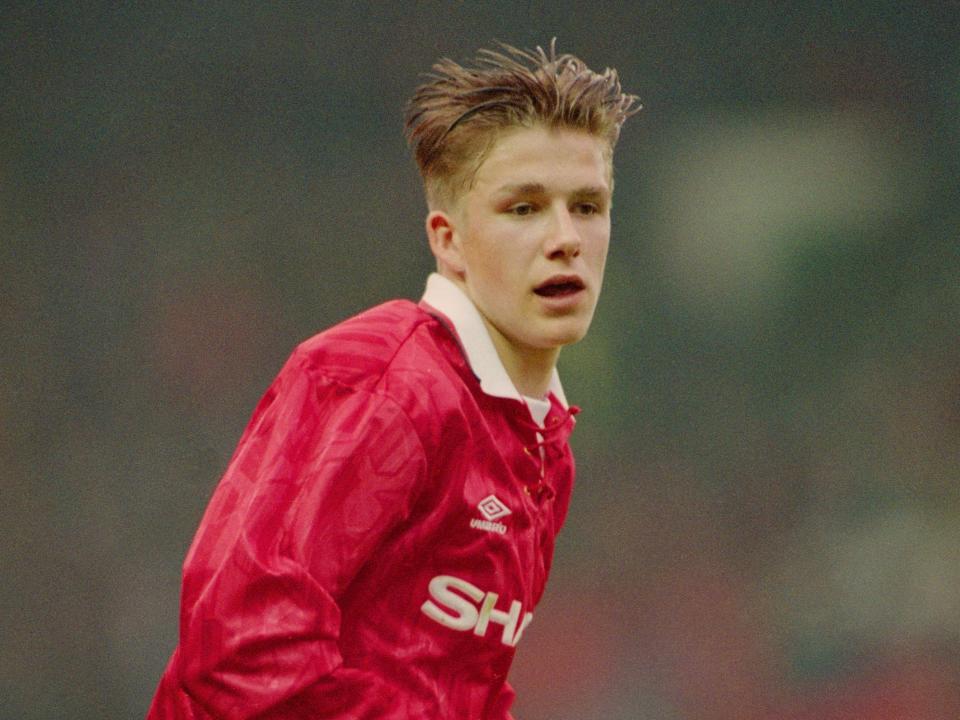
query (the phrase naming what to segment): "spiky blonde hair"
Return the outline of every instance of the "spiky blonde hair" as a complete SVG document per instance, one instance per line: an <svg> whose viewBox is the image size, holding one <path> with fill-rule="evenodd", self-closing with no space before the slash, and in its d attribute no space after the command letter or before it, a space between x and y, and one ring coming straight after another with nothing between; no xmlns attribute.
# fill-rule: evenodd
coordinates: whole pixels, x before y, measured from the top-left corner
<svg viewBox="0 0 960 720"><path fill-rule="evenodd" d="M501 133L517 127L567 128L584 131L605 141L607 159L612 171L612 154L625 120L640 110L636 96L623 93L616 70L607 68L601 74L590 70L583 61L570 54L556 55L556 37L546 53L539 45L533 52L498 43L502 51L480 49L472 67L465 67L447 58L435 64L427 82L417 88L407 108L405 129L424 182L430 208L448 207L469 187L477 170Z"/></svg>

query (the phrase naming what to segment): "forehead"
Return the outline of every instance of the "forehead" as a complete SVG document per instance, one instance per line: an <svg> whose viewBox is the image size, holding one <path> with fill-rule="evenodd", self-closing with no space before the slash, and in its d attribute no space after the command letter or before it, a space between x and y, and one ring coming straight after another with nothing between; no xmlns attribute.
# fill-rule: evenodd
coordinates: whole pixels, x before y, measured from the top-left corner
<svg viewBox="0 0 960 720"><path fill-rule="evenodd" d="M582 187L599 187L609 191L611 176L611 164L606 142L584 131L538 127L529 128L523 127L510 130L498 137L491 147L474 175L473 189L483 193L495 192L513 187L540 185L548 189L565 190Z"/></svg>

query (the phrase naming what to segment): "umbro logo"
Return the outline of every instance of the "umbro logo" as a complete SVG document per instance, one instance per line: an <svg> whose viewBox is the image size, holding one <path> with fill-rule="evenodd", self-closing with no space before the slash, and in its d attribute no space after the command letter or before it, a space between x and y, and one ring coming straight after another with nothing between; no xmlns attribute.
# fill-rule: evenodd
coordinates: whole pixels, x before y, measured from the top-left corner
<svg viewBox="0 0 960 720"><path fill-rule="evenodd" d="M486 520L493 521L511 514L511 510L499 499L492 494L481 500L477 507Z"/></svg>
<svg viewBox="0 0 960 720"><path fill-rule="evenodd" d="M494 532L502 535L506 533L507 527L502 523L496 521L511 514L511 511L501 500L492 494L481 500L477 506L484 519L475 518L471 519L470 524L472 528L485 530L490 532Z"/></svg>

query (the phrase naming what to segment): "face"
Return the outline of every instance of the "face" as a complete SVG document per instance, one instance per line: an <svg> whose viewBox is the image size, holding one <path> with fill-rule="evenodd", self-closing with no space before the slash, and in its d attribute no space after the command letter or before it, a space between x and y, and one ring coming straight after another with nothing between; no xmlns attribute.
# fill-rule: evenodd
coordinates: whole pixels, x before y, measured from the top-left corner
<svg viewBox="0 0 960 720"><path fill-rule="evenodd" d="M441 272L459 284L478 307L501 353L513 353L515 357L558 352L561 346L581 340L590 325L601 287L610 234L610 172L602 141L582 131L538 127L514 129L499 139L479 168L470 189L464 193L451 214L432 213L428 221L428 231L438 215L450 223L444 243L432 241Z"/></svg>

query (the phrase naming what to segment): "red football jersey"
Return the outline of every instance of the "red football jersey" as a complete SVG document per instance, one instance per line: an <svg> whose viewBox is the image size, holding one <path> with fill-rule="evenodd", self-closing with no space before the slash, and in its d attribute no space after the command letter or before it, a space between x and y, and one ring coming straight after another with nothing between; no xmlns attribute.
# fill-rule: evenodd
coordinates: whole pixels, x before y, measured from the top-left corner
<svg viewBox="0 0 960 720"><path fill-rule="evenodd" d="M568 508L574 469L567 439L574 421L555 375L547 415L541 427L507 378L475 307L451 282L432 274L423 302L393 301L370 310L308 340L297 348L257 407L210 502L184 564L179 643L162 678L148 716L149 720L216 718L508 719L513 693L506 679L517 645L545 588L555 540Z"/></svg>

